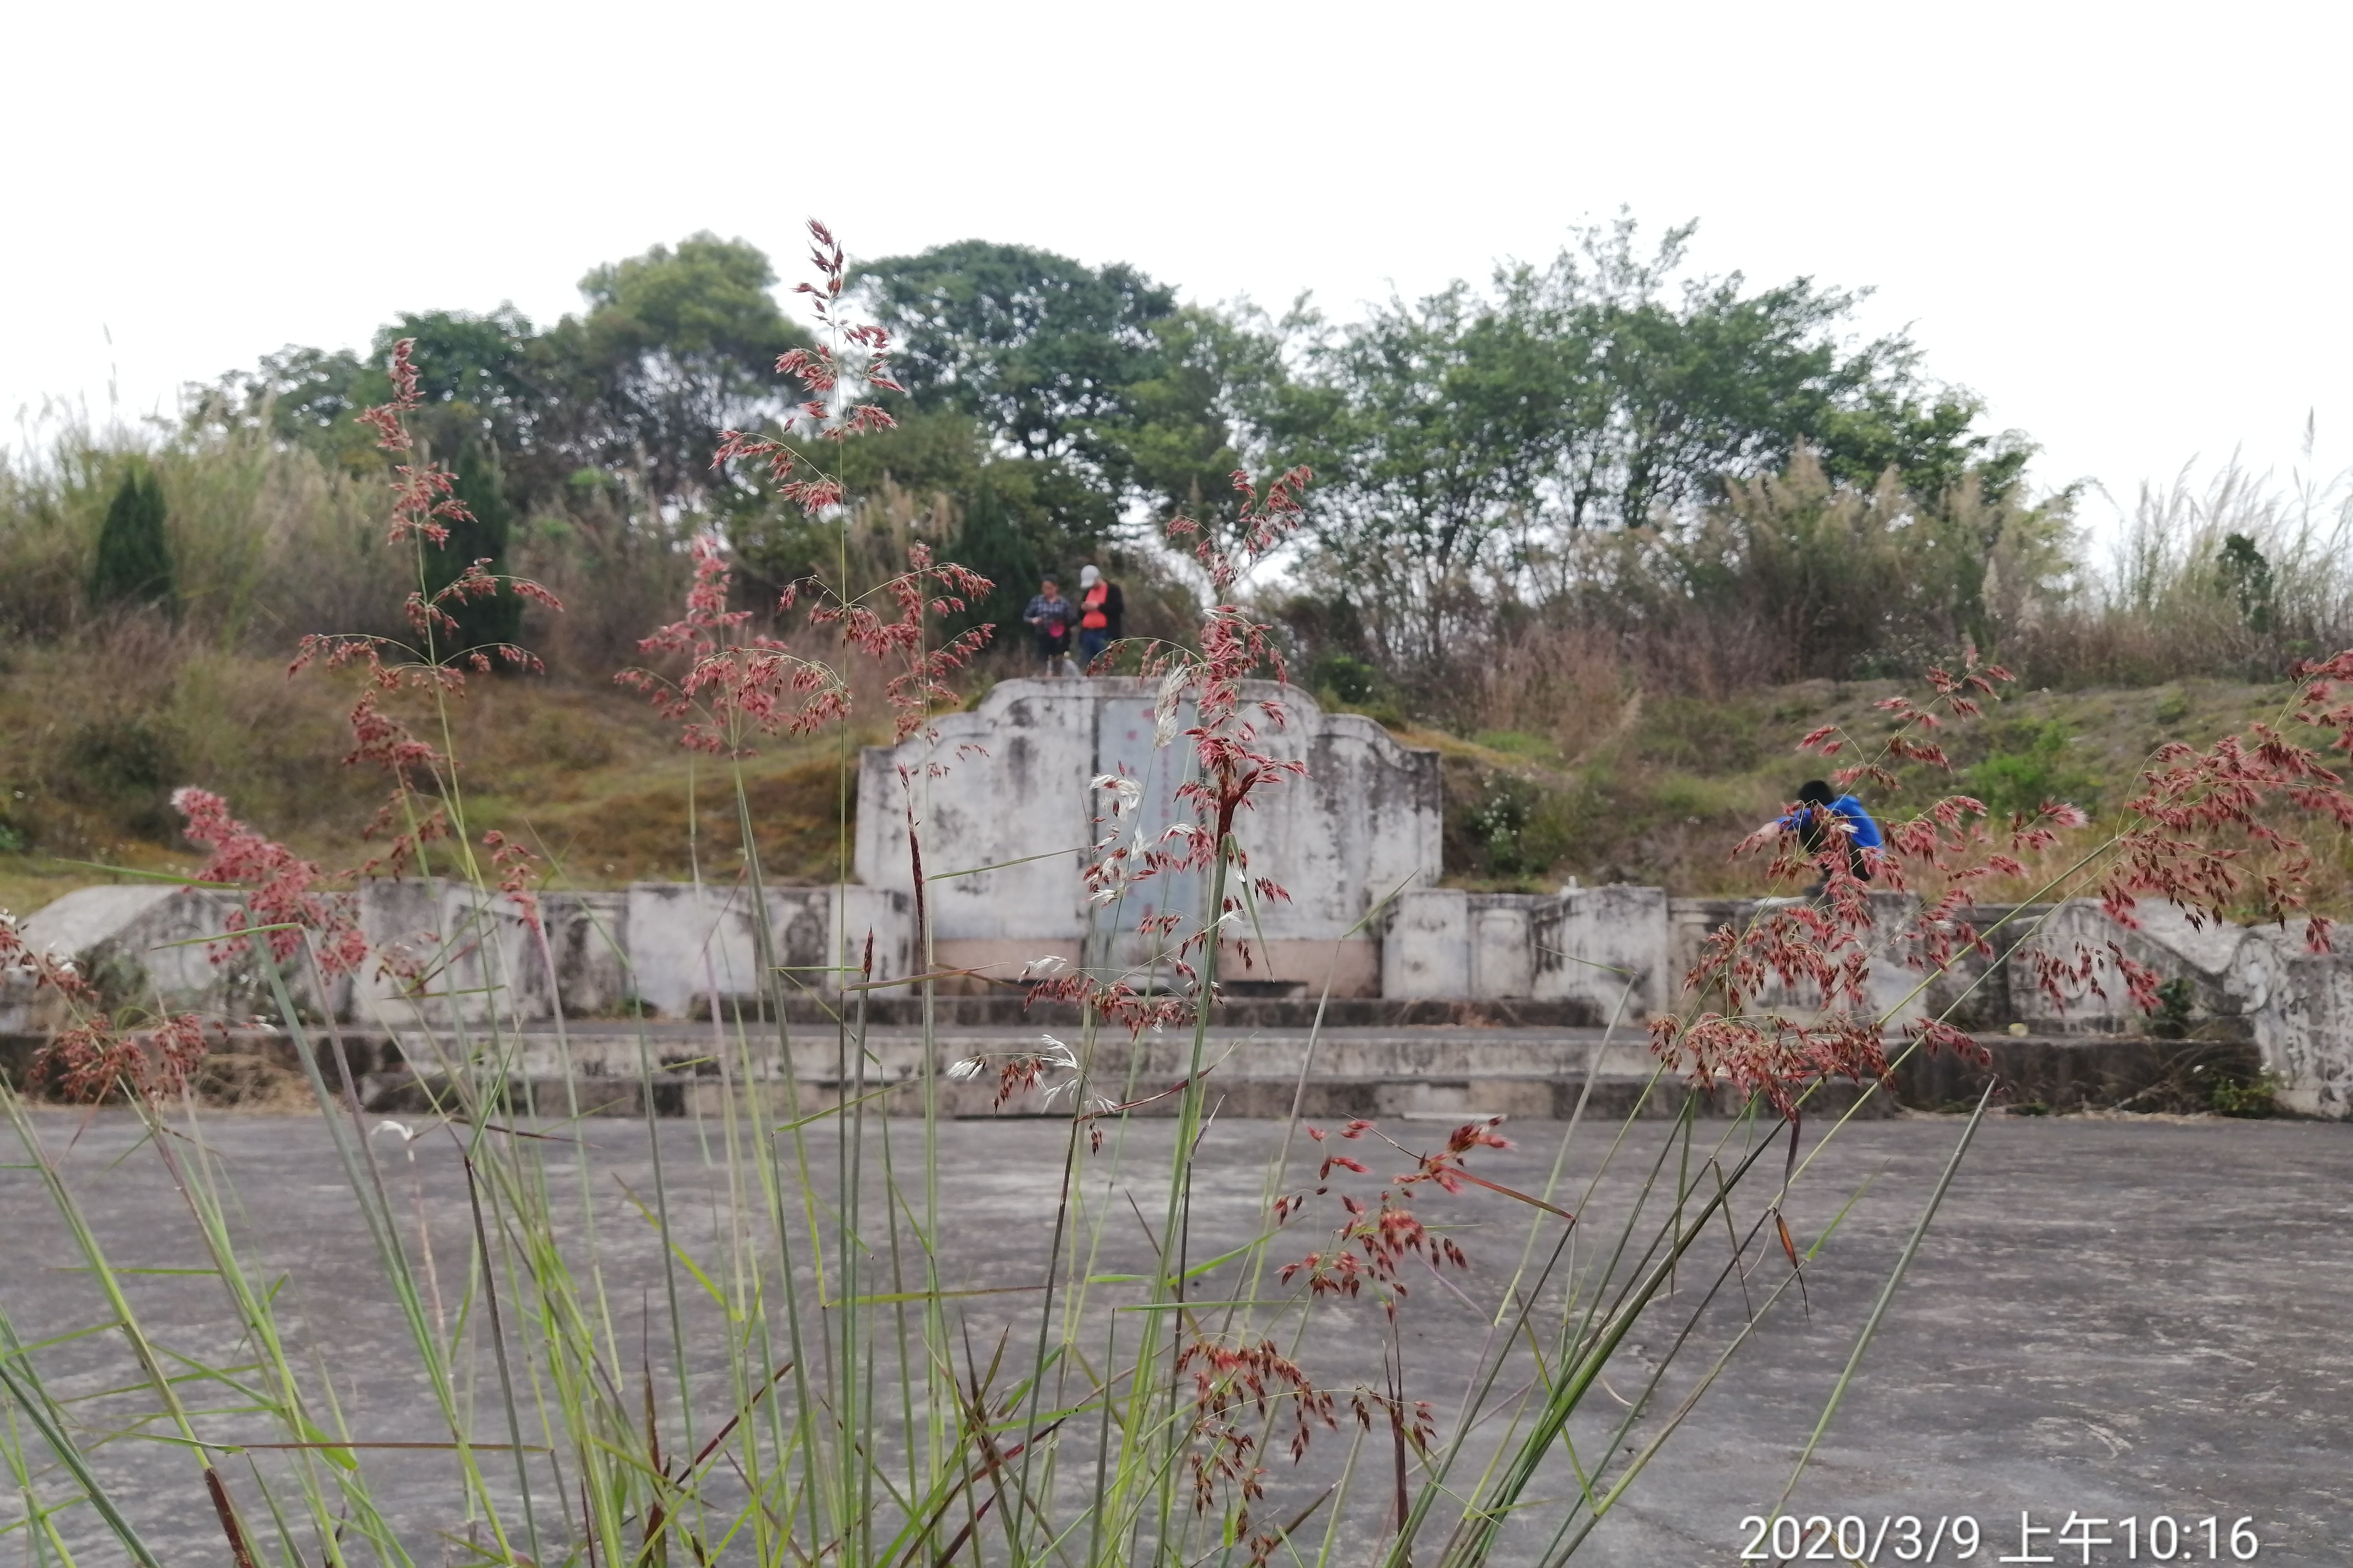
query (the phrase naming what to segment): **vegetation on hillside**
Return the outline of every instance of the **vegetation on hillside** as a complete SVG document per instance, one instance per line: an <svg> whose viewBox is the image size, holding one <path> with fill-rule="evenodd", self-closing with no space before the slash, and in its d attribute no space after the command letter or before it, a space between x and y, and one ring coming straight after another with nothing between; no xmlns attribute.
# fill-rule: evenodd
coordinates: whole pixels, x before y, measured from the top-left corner
<svg viewBox="0 0 2353 1568"><path fill-rule="evenodd" d="M2031 697L1989 729L1971 784L2001 802L2049 783L2116 805L2153 731L2137 713L2179 699L2247 717L2296 659L2353 642L2353 570L2344 489L2222 473L2145 491L2106 555L2088 550L2074 491L2035 489L2025 437L1983 429L1977 397L1933 380L1908 340L1852 338L1853 294L1801 278L1768 287L1687 274L1687 226L1647 246L1629 219L1583 232L1556 258L1335 322L1303 302L1285 314L1193 304L1135 268L973 240L865 264L851 285L892 338L893 426L826 454L849 491L848 521L807 513L757 464L709 459L731 427L794 441L792 416L810 390L774 363L810 340L779 310L767 257L707 234L586 273L581 310L543 327L513 311L403 313L364 352L291 347L198 389L172 426L58 430L0 473L1 899L35 903L69 860L185 860L162 803L174 784L200 781L331 863L355 863L365 794L327 767L340 698L276 673L303 632L398 635L408 593L438 594L471 564L545 583L567 606L553 616L506 591L452 602L448 653L522 641L545 657L545 671L482 685L466 710L522 710L522 723L481 723L489 820L596 847L564 871L587 882L678 871L674 855L628 849L614 826L661 792L681 822L686 767L606 685L685 594L694 536L724 542L743 608L771 627L779 595L806 575L871 589L923 542L998 584L951 624L1013 623L1038 574L1097 561L1125 586L1130 636L1185 641L1207 585L1157 541L1157 522L1186 509L1214 532L1233 521L1229 472L1304 462L1317 473L1294 545L1243 590L1276 625L1295 679L1449 752L1450 875L1495 886L1629 875L1697 889L1724 885L1723 837L1784 799L1797 774L1764 737L1800 710L1815 721L1968 647L2016 669ZM470 513L414 583L384 550L390 461L351 416L389 395L392 344L406 339L421 378L414 429ZM979 679L1022 668L1023 639L1000 638ZM282 742L258 753L228 741L260 729Z"/></svg>

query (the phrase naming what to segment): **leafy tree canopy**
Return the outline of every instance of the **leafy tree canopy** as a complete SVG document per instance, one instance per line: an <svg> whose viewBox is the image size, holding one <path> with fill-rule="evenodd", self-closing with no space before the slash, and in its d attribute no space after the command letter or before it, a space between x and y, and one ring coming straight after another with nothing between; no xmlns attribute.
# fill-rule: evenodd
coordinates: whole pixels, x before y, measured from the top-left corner
<svg viewBox="0 0 2353 1568"><path fill-rule="evenodd" d="M1923 381L1915 346L1901 333L1857 344L1841 334L1861 297L1803 279L1753 291L1740 274L1679 279L1693 225L1671 229L1646 252L1630 217L1588 230L1547 265L1501 268L1483 292L1462 283L1413 302L1397 299L1345 328L1305 314L1295 323L1292 374L1275 390L1267 424L1274 448L1318 471L1317 560L1310 571L1382 608L1380 640L1396 658L1436 658L1460 619L1498 592L1550 598L1577 576L1577 539L1591 529L1644 527L1714 502L1734 480L1784 469L1804 447L1831 479L1868 490L1891 471L1907 492L1933 500L1970 483L1980 500L2000 502L2016 487L2031 447L1974 430L1981 405L1971 394Z"/></svg>
<svg viewBox="0 0 2353 1568"><path fill-rule="evenodd" d="M1978 583L2014 576L2019 497L2030 445L1979 430L1980 400L1926 378L1908 336L1860 339L1851 331L1860 296L1802 278L1756 289L1742 275L1689 276L1687 224L1648 242L1628 217L1584 230L1556 256L1334 323L1302 304L1280 322L1245 304L1204 308L1128 264L1092 265L1039 248L973 239L865 263L852 276L862 304L891 333L899 429L811 455L848 481L860 528L896 550L919 533L1006 584L988 614L1006 619L1041 571L1120 556L1131 579L1156 568L1152 522L1183 508L1213 526L1231 509L1230 472L1304 462L1315 470L1309 536L1294 581L1315 621L1393 669L1435 668L1495 616L1581 603L1614 574L1594 542L1639 535L1694 604L1730 569L1692 541L1736 539L1735 554L1835 538L1843 527L1727 529L1722 510L1747 481L1804 467L1807 482L1877 497L1894 480L1893 529L1917 510L1957 521L1921 532L1907 570L1934 559L1939 625L1990 625ZM543 330L514 310L406 313L382 330L366 355L292 347L224 382L206 416L258 425L359 472L385 461L350 415L385 397L391 343L411 337L427 404L415 426L497 523L479 544L502 556L509 529L574 550L593 570L638 574L695 528L721 527L756 581L774 584L843 564L839 520L803 516L744 466L714 475L710 457L726 428L784 430L801 390L775 371L777 355L808 341L778 307L769 259L750 244L703 233L587 272L580 310ZM888 573L890 552L873 541L862 579Z"/></svg>
<svg viewBox="0 0 2353 1568"><path fill-rule="evenodd" d="M369 436L350 416L390 395L386 369L394 342L409 337L427 406L416 425L432 449L453 454L476 438L499 452L509 494L523 508L557 504L570 478L585 467L629 474L657 503L693 505L707 486L710 456L725 427L756 426L780 412L796 388L775 373L776 357L807 338L786 320L770 290L776 279L757 247L705 234L590 271L581 284L586 309L543 332L510 304L485 314L448 310L404 313L378 332L368 357L296 347L265 358L257 371L227 376L207 404L211 415L257 421L357 468L378 463Z"/></svg>
<svg viewBox="0 0 2353 1568"><path fill-rule="evenodd" d="M1154 326L1176 312L1175 292L1124 263L1095 268L1042 249L969 240L862 265L857 274L881 322L893 333L896 374L919 409L953 409L975 417L1025 454L1039 458L1082 457L1117 464L1115 431L1133 421L1133 386L1152 376L1163 352Z"/></svg>
<svg viewBox="0 0 2353 1568"><path fill-rule="evenodd" d="M711 455L727 428L753 428L779 415L797 388L776 374L776 358L808 337L785 318L770 289L777 279L764 253L742 240L723 240L707 233L591 272L580 283L588 309L584 316L565 318L537 346L536 363L544 366L564 417L555 437L575 462L641 468L652 492L670 503L691 504L707 487Z"/></svg>

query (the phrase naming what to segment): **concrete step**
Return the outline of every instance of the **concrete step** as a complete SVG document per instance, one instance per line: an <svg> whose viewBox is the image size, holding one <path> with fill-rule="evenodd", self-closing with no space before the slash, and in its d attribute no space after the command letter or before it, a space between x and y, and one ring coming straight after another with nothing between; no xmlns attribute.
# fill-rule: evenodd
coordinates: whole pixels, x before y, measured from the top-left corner
<svg viewBox="0 0 2353 1568"><path fill-rule="evenodd" d="M1643 1040L1599 1030L1330 1029L1312 1037L1306 1031L1213 1031L1205 1056L1216 1113L1229 1116L1438 1120L1567 1118L1584 1097L1588 1117L1675 1116L1690 1093L1681 1082L1659 1079ZM923 1039L913 1032L870 1031L863 1064L844 1061L837 1041L803 1035L794 1047L792 1088L774 1041L726 1045L724 1068L712 1038L667 1031L641 1046L634 1036L527 1037L501 1066L511 1101L528 1103L543 1114L576 1107L604 1114L641 1115L649 1085L657 1114L711 1113L732 1093L752 1092L776 1111L807 1115L860 1096L897 1115L920 1111ZM1048 1064L1033 1083L1007 1084L1007 1064L1054 1054L1044 1032L965 1029L938 1032L933 1045L940 1108L948 1116L1069 1115L1071 1069ZM1093 1104L1124 1103L1145 1116L1174 1113L1192 1063L1189 1037L1099 1039L1092 1059ZM405 1065L362 1079L366 1102L373 1110L417 1111L447 1096L448 1084L425 1041L395 1041ZM1701 1097L1701 1115L1736 1114L1740 1097L1724 1089ZM1853 1103L1852 1086L1828 1085L1814 1098L1825 1109ZM957 1079L949 1069L977 1062L972 1076Z"/></svg>
<svg viewBox="0 0 2353 1568"><path fill-rule="evenodd" d="M1239 1029L1308 1029L1321 1020L1326 1027L1599 1027L1608 1021L1587 999L1319 997L1303 982L1239 983L1230 985L1213 1009L1213 1021L1221 1027ZM939 1027L1004 1027L1076 1028L1082 1020L1075 1005L1031 998L1010 988L985 994L938 994L932 999L933 1019ZM869 1028L918 1027L923 1023L923 999L900 991L869 993L862 1014ZM858 1002L807 994L784 999L786 1023L832 1028L838 1015L858 1008ZM725 1021L763 1022L772 1016L766 998L721 996L719 1013ZM712 1010L709 998L697 998L685 1021L709 1023Z"/></svg>
<svg viewBox="0 0 2353 1568"><path fill-rule="evenodd" d="M1308 1030L1212 1028L1206 1058L1219 1115L1395 1120L1566 1117L1589 1089L1588 1117L1674 1116L1687 1095L1682 1084L1654 1081L1654 1063L1641 1035L1570 1028L1363 1026ZM544 1028L469 1041L480 1076L499 1080L502 1102L554 1114L643 1115L649 1085L656 1114L711 1113L731 1091L750 1094L780 1114L809 1114L859 1097L895 1115L920 1111L923 1038L910 1028L871 1028L862 1062L845 1062L837 1028L793 1027L790 1085L773 1026L588 1022L559 1035ZM1865 1113L1972 1105L1989 1077L2001 1083L2001 1103L2025 1110L2202 1110L2214 1081L2248 1082L2262 1065L2253 1047L2238 1042L1993 1035L1979 1037L1990 1066L1947 1054L1914 1058L1899 1070L1895 1096L1872 1096ZM1083 1049L1076 1030L965 1026L936 1030L932 1051L942 1111L950 1116L1069 1114L1068 1068L1048 1066L1038 1081L1000 1097L1001 1070L1009 1060L1053 1054L1052 1039ZM344 1029L316 1041L323 1072L338 1086L347 1059L369 1110L412 1114L451 1100L452 1041L445 1035ZM1098 1037L1092 1058L1095 1097L1135 1104L1136 1114L1173 1113L1192 1058L1189 1035ZM225 1057L295 1076L301 1065L284 1034L259 1030L234 1033L217 1048ZM41 1036L0 1036L0 1071L18 1084ZM1809 1104L1826 1112L1853 1103L1852 1086L1827 1084ZM1701 1098L1700 1114L1736 1114L1739 1099L1724 1089ZM970 1078L949 1078L952 1065L978 1061Z"/></svg>

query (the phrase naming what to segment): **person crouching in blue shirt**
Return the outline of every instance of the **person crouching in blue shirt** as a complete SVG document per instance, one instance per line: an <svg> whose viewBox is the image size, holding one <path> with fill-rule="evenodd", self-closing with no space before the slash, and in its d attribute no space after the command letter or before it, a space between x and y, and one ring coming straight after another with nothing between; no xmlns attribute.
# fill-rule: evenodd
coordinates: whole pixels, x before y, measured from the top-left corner
<svg viewBox="0 0 2353 1568"><path fill-rule="evenodd" d="M1802 784L1797 795L1797 809L1779 820L1778 826L1798 831L1809 857L1820 857L1826 840L1834 833L1844 838L1849 870L1859 880L1869 881L1877 853L1884 848L1884 839L1878 826L1856 796L1850 794L1835 794L1825 781L1810 780ZM1809 889L1807 898L1820 898L1827 887L1827 876Z"/></svg>

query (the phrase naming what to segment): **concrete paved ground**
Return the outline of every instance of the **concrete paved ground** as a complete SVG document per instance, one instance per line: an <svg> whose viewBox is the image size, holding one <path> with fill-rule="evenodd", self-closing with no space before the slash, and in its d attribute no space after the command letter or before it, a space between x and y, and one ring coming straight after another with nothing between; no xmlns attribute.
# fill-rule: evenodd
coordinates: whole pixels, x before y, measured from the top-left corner
<svg viewBox="0 0 2353 1568"><path fill-rule="evenodd" d="M1976 1518L1985 1564L2017 1552L2020 1510L2052 1527L2068 1516L2253 1519L2265 1563L2353 1562L2353 1128L2325 1124L2001 1118L1986 1124L1791 1506L1802 1514ZM1787 1297L1577 1561L1617 1564L1735 1563L1745 1515L1769 1510L1962 1124L1957 1117L1852 1123L1826 1147L1788 1206L1799 1246L1813 1239L1859 1186L1869 1184L1807 1279L1807 1310ZM253 1254L288 1277L288 1315L313 1344L356 1431L385 1437L432 1437L432 1415L322 1123L311 1118L212 1116L206 1124L240 1192ZM951 1123L944 1131L949 1282L981 1287L1034 1281L1048 1247L1063 1129L1044 1121ZM64 1163L116 1262L153 1268L195 1262L186 1218L158 1173L125 1116L37 1113L42 1138ZM28 1342L97 1321L101 1310L33 1172L0 1168L0 1301ZM599 1258L628 1336L659 1258L612 1178L643 1190L649 1150L643 1125L606 1121L589 1128L599 1184ZM100 1465L174 1563L225 1558L190 1466L163 1447L113 1444ZM1446 1423L1482 1339L1482 1320L1441 1289L1423 1288L1402 1320L1408 1379ZM1197 1202L1203 1249L1248 1234L1277 1125L1229 1121L1212 1130ZM188 1274L134 1275L134 1300L172 1350L233 1360L234 1329L216 1282ZM1519 1248L1521 1210L1474 1197L1423 1201L1472 1255L1466 1290L1491 1302ZM1326 1319L1306 1358L1326 1385L1379 1377L1378 1314L1356 1308ZM448 1276L462 1266L467 1206L448 1143L417 1144L428 1213ZM370 1465L430 1562L445 1478L430 1457ZM62 1390L92 1394L124 1380L119 1342L101 1335L44 1350L40 1364ZM1472 1168L1518 1188L1542 1184L1561 1129L1531 1121L1508 1126L1519 1147L1481 1155ZM692 1121L662 1127L672 1182L700 1194L704 1235L724 1189L706 1166ZM1156 1218L1167 1128L1136 1127L1120 1178ZM1628 1395L1663 1352L1673 1325L1663 1316L1637 1329L1609 1383ZM1619 1408L1599 1399L1571 1430L1590 1456ZM1020 1318L1008 1297L973 1297L976 1333ZM1645 1124L1618 1159L1634 1178L1668 1130ZM1586 1211L1597 1236L1632 1189L1613 1180ZM1133 1220L1106 1231L1104 1268L1134 1263ZM1605 1142L1588 1126L1569 1155L1577 1193ZM1728 1292L1703 1321L1702 1340L1718 1343L1740 1310ZM1367 1501L1343 1535L1358 1562L1379 1523ZM1404 1121L1390 1129L1408 1143L1442 1139L1444 1124ZM1777 1246L1751 1281L1759 1295L1779 1277ZM1679 1395L1701 1363L1678 1362L1662 1386ZM1740 1206L1752 1218L1768 1184L1759 1181ZM377 1152L405 1181L392 1137ZM1524 1561L1535 1542L1520 1536L1504 1555ZM2124 1562L2121 1542L2089 1560Z"/></svg>

